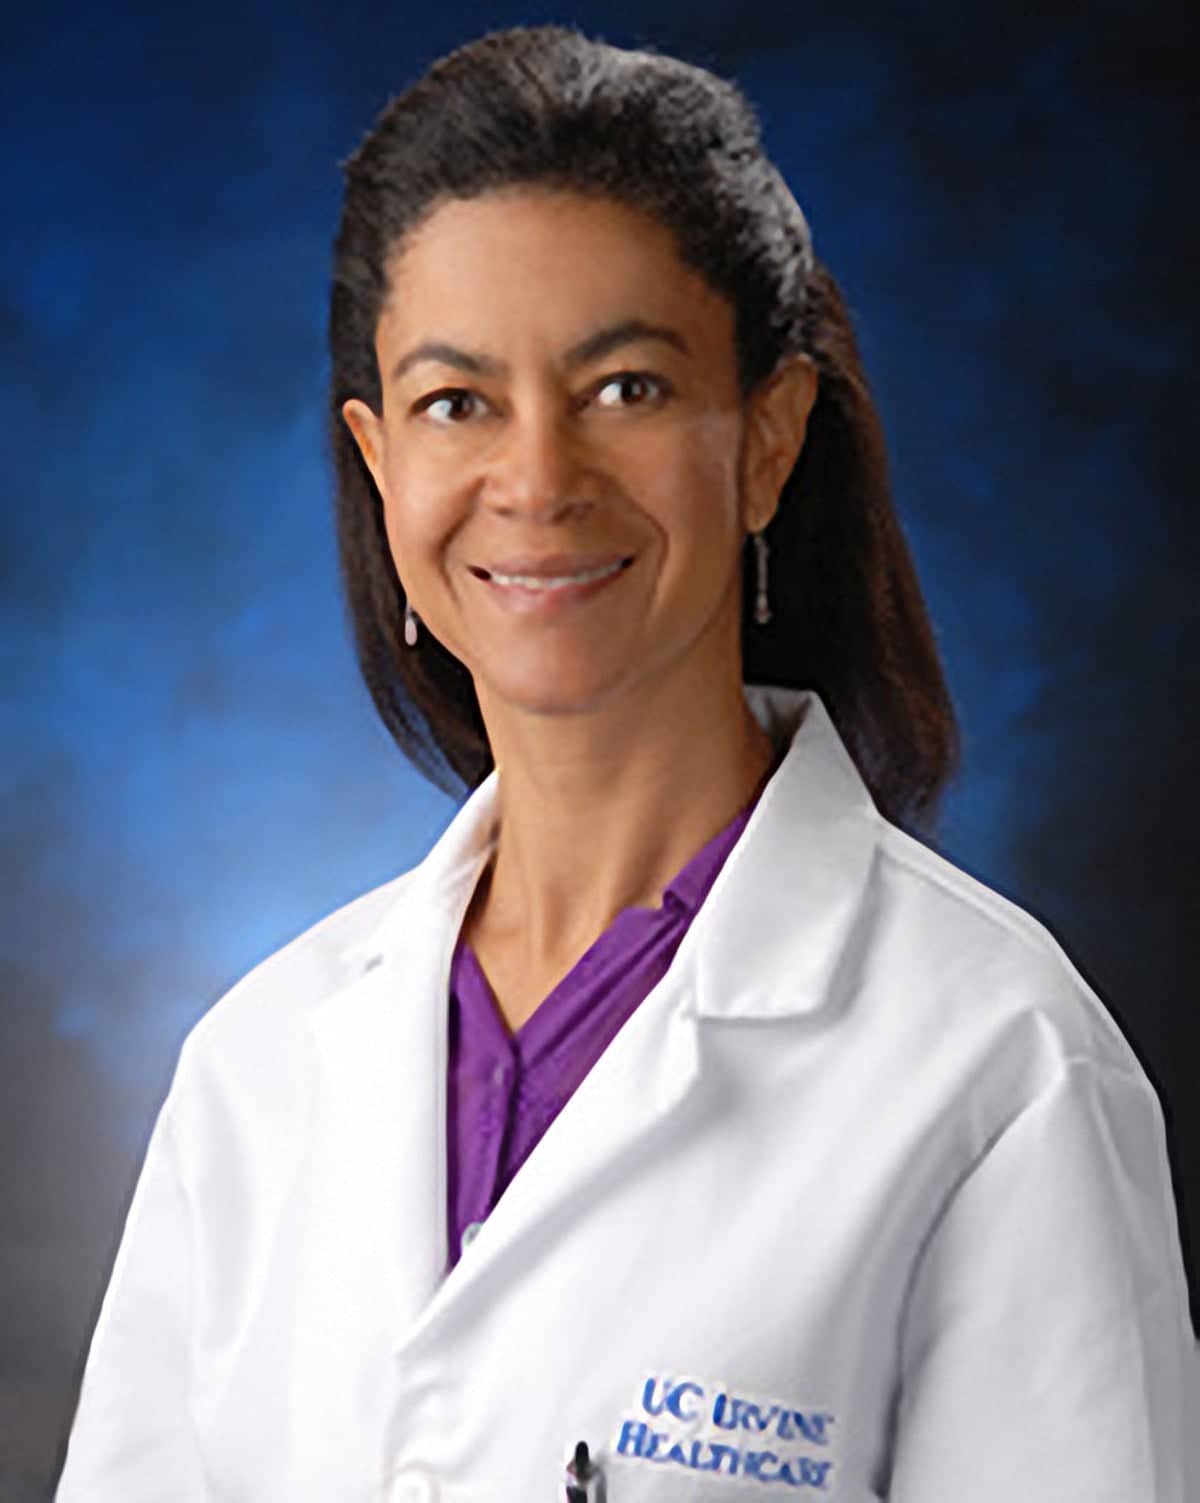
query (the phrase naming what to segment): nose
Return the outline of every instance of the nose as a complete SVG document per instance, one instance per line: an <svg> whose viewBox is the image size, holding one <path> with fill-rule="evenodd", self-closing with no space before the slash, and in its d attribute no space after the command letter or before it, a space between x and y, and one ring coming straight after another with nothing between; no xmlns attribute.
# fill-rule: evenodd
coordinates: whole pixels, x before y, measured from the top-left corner
<svg viewBox="0 0 1200 1503"><path fill-rule="evenodd" d="M547 400L513 409L489 458L484 491L486 500L498 511L538 518L552 517L583 500L586 473L579 436L570 430L569 418Z"/></svg>

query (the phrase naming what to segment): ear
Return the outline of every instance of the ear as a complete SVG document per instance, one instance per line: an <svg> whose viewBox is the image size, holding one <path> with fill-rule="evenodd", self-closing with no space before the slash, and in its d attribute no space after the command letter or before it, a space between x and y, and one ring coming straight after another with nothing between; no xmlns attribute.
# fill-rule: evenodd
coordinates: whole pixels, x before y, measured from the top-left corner
<svg viewBox="0 0 1200 1503"><path fill-rule="evenodd" d="M383 461L384 441L383 421L364 400L350 397L342 406L342 415L354 438L381 496L386 498Z"/></svg>
<svg viewBox="0 0 1200 1503"><path fill-rule="evenodd" d="M751 397L743 459L744 525L753 533L768 525L778 507L781 491L797 460L804 443L808 421L818 393L819 381L816 365L809 356L802 354L789 357L761 383Z"/></svg>

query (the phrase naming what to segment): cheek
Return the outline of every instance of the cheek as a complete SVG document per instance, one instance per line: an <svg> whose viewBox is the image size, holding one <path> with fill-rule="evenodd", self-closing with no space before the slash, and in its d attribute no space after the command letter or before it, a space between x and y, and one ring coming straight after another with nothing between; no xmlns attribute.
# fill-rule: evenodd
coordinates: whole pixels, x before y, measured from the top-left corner
<svg viewBox="0 0 1200 1503"><path fill-rule="evenodd" d="M400 473L396 468L389 469L387 497L383 507L383 517L389 549L398 574L419 592L421 575L438 568L437 555L443 549L460 515L454 496L443 480L439 486L436 476L419 474L411 464Z"/></svg>
<svg viewBox="0 0 1200 1503"><path fill-rule="evenodd" d="M657 487L664 506L664 519L669 530L689 541L688 552L715 553L727 552L738 532L740 514L737 453L726 438L714 433L711 425L697 425L692 441L682 446L671 471L662 473Z"/></svg>

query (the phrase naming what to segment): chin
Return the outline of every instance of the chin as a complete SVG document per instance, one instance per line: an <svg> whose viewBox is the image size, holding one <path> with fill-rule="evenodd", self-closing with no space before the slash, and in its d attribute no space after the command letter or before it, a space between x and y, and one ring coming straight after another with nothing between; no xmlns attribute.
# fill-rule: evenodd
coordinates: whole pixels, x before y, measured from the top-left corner
<svg viewBox="0 0 1200 1503"><path fill-rule="evenodd" d="M507 673L489 678L481 702L499 709L502 714L506 707L529 714L560 716L588 713L599 709L617 693L624 675L618 672L605 676L597 671L597 663L560 667L541 664L524 673Z"/></svg>

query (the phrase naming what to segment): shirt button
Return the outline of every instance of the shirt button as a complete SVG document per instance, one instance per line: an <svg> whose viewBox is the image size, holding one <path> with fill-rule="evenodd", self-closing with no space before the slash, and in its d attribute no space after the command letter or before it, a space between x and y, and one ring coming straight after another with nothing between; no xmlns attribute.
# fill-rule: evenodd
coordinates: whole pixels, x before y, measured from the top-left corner
<svg viewBox="0 0 1200 1503"><path fill-rule="evenodd" d="M475 1238L481 1229L483 1224L482 1221L474 1221L467 1224L463 1231L461 1241L464 1248L470 1244Z"/></svg>
<svg viewBox="0 0 1200 1503"><path fill-rule="evenodd" d="M494 1067L493 1074L493 1083L498 1087L505 1084L507 1075L507 1067L503 1064L498 1064Z"/></svg>
<svg viewBox="0 0 1200 1503"><path fill-rule="evenodd" d="M399 1472L393 1480L388 1498L388 1503L436 1503L437 1491L434 1481L426 1472L412 1469Z"/></svg>

